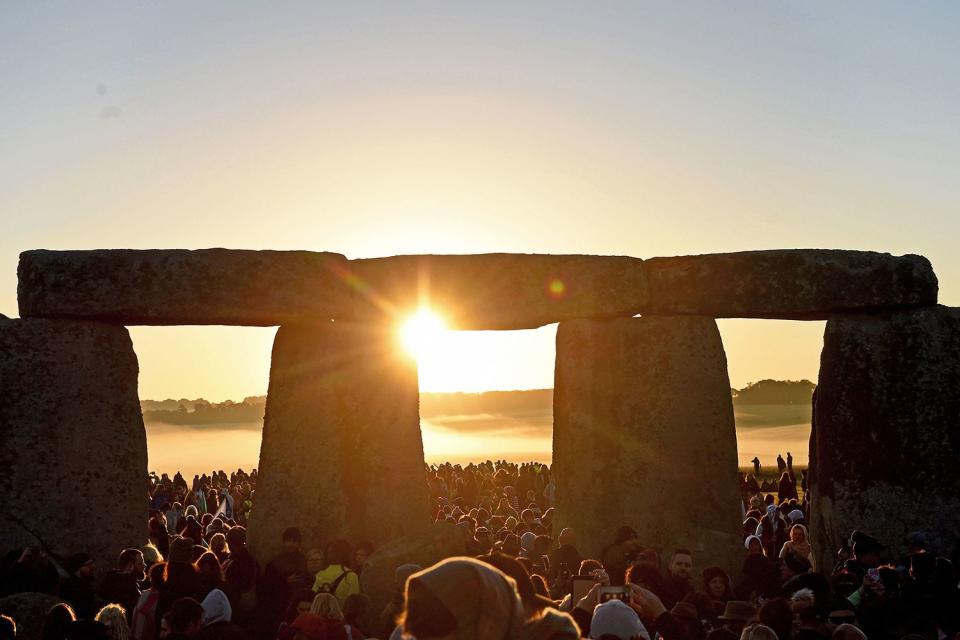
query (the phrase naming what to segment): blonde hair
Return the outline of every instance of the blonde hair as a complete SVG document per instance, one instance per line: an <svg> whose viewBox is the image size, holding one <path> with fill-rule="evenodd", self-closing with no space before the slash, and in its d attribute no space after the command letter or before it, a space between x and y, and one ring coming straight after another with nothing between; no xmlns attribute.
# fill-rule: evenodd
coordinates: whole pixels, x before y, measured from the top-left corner
<svg viewBox="0 0 960 640"><path fill-rule="evenodd" d="M311 614L316 614L341 621L345 619L338 600L335 596L329 593L318 593L314 598L311 604L310 611Z"/></svg>
<svg viewBox="0 0 960 640"><path fill-rule="evenodd" d="M775 631L771 628L762 624L750 624L744 628L740 637L740 640L778 640L778 637Z"/></svg>
<svg viewBox="0 0 960 640"><path fill-rule="evenodd" d="M108 604L99 610L94 619L106 625L108 638L111 640L130 640L131 635L129 627L126 620L126 613L124 608L117 604Z"/></svg>

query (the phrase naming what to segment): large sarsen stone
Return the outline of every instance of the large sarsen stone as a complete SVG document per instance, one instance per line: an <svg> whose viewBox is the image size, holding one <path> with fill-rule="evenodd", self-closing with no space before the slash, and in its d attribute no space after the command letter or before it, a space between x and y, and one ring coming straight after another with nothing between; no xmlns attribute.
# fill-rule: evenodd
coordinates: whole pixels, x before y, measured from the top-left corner
<svg viewBox="0 0 960 640"><path fill-rule="evenodd" d="M960 309L935 306L874 316L840 316L826 324L818 387L814 399L813 428L810 444L811 535L822 567L832 566L833 554L854 529L864 530L886 544L893 558L905 550L904 535L915 530L926 531L937 553L950 555L960 537L960 475L955 472L960 445Z"/></svg>
<svg viewBox="0 0 960 640"><path fill-rule="evenodd" d="M597 558L621 525L631 525L639 534L640 544L666 550L687 547L694 553L697 566L719 564L732 570L743 551L739 534L741 509L737 480L737 448L732 401L723 347L716 323L712 319L685 317L648 317L599 321L578 320L560 324L557 336L553 447L557 508L556 531L569 525L576 529L581 553Z"/></svg>
<svg viewBox="0 0 960 640"><path fill-rule="evenodd" d="M837 313L873 311L893 307L929 305L937 302L938 283L929 261L918 255L893 256L889 254L864 251L806 249L802 250L773 250L658 258L644 261L650 288L650 302L642 313L664 315L700 315L719 318L825 319Z"/></svg>
<svg viewBox="0 0 960 640"><path fill-rule="evenodd" d="M146 484L147 464L146 438L137 394L138 364L128 332L125 328L89 322L26 319L0 320L0 534L0 553L21 546L32 546L61 556L83 551L95 557L102 567L113 567L122 548L144 544L147 520Z"/></svg>
<svg viewBox="0 0 960 640"><path fill-rule="evenodd" d="M369 540L378 545L401 536L419 532L428 526L430 519L419 418L419 398L416 363L401 351L395 326L330 322L314 326L280 327L274 344L259 467L259 483L250 525L250 546L263 562L279 551L283 529L297 525L303 533L305 546L322 549L327 541L340 537L353 541Z"/></svg>
<svg viewBox="0 0 960 640"><path fill-rule="evenodd" d="M21 317L53 317L101 320L124 325L160 325L211 324L265 326L346 317L352 312L353 297L346 276L346 259L338 254L303 251L259 251L224 249L182 250L141 250L115 249L84 251L26 251L20 255L18 295Z"/></svg>

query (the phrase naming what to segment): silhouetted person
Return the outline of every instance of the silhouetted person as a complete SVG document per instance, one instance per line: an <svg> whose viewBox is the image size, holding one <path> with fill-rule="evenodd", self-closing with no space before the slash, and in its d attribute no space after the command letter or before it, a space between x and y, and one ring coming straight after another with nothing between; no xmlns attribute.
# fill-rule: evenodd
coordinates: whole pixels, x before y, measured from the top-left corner
<svg viewBox="0 0 960 640"><path fill-rule="evenodd" d="M752 461L754 468L754 473L755 477L759 477L761 470L761 463L758 457L755 457Z"/></svg>
<svg viewBox="0 0 960 640"><path fill-rule="evenodd" d="M778 454L777 458L777 462L778 474L783 474L787 466L785 461L782 456L783 455Z"/></svg>
<svg viewBox="0 0 960 640"><path fill-rule="evenodd" d="M790 474L792 478L794 474L793 463L793 456L788 450L786 462L787 466L787 470Z"/></svg>

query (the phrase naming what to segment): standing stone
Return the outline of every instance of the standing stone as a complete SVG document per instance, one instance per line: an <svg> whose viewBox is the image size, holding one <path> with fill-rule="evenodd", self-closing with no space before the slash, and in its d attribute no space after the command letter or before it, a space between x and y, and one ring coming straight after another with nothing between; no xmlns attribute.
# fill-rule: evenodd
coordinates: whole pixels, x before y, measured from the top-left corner
<svg viewBox="0 0 960 640"><path fill-rule="evenodd" d="M643 261L637 258L617 256L520 254L480 254L476 255L411 255L348 261L351 281L358 294L356 317L360 319L392 321L413 313L421 306L429 306L443 316L449 327L468 330L504 330L527 329L576 318L630 317L640 312L648 298Z"/></svg>
<svg viewBox="0 0 960 640"><path fill-rule="evenodd" d="M323 544L340 536L354 542L369 540L378 545L403 535L421 532L430 522L419 414L419 396L416 363L402 352L395 327L333 322L312 326L280 327L274 344L259 469L260 479L250 525L251 548L263 562L280 550L282 530L292 525L301 528L305 546L323 549Z"/></svg>
<svg viewBox="0 0 960 640"><path fill-rule="evenodd" d="M843 316L832 319L826 325L810 444L811 533L820 566L829 570L835 553L854 528L875 536L895 559L904 549L904 535L915 530L926 531L937 553L952 554L960 531L960 475L956 471L957 454L960 450L960 309L938 306L873 316Z"/></svg>
<svg viewBox="0 0 960 640"><path fill-rule="evenodd" d="M618 526L629 525L638 531L641 545L660 548L668 555L673 549L685 547L694 553L696 565L719 564L732 570L741 554L736 432L725 355L716 323L710 318L646 317L600 321L574 321L560 324L557 339L554 410L554 467L556 483L558 527L574 526L582 553L595 558L613 539Z"/></svg>
<svg viewBox="0 0 960 640"><path fill-rule="evenodd" d="M811 320L822 320L838 313L880 310L885 308L936 304L939 284L929 261L918 255L893 256L889 254L865 251L804 249L800 250L772 250L657 258L644 261L650 288L650 304L642 310L645 315L700 315L718 318L736 317Z"/></svg>
<svg viewBox="0 0 960 640"><path fill-rule="evenodd" d="M113 249L82 251L26 251L21 254L18 269L18 302L21 316L101 320L124 325L236 325L267 326L298 322L317 322L351 315L354 296L346 278L346 259L339 254L304 251L262 251L219 249L187 250L143 250Z"/></svg>
<svg viewBox="0 0 960 640"><path fill-rule="evenodd" d="M138 364L127 329L93 322L17 319L0 321L0 526L0 548L4 551L28 545L62 556L84 551L94 557L101 568L114 566L118 553L124 548L144 544L147 520L146 482L147 474L146 437L137 394Z"/></svg>

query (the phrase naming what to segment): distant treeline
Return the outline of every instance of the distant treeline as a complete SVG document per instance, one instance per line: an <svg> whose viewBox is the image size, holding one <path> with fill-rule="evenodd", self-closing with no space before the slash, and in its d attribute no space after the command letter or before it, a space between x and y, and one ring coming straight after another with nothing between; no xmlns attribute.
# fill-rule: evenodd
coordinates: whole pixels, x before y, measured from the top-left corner
<svg viewBox="0 0 960 640"><path fill-rule="evenodd" d="M421 393L420 398L420 413L423 418L458 415L543 413L552 411L553 389L516 391L495 391L476 393ZM266 396L250 396L241 402L227 401L220 403L212 403L203 399L169 399L161 401L143 400L141 406L145 422L155 422L184 425L242 423L262 421L264 415ZM815 384L808 380L762 380L749 384L741 389L731 389L734 405L809 405Z"/></svg>
<svg viewBox="0 0 960 640"><path fill-rule="evenodd" d="M732 389L734 405L769 405L800 404L809 405L816 385L808 380L775 380L767 379L749 384L741 389Z"/></svg>

